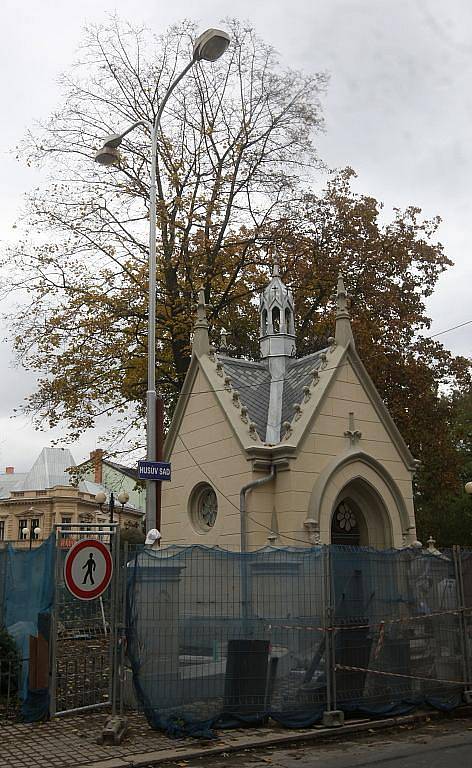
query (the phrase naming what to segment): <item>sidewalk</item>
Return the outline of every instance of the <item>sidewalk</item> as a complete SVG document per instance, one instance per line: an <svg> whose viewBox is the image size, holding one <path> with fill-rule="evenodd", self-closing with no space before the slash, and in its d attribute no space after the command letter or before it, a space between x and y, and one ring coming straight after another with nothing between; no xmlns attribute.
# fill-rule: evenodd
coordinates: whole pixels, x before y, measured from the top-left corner
<svg viewBox="0 0 472 768"><path fill-rule="evenodd" d="M128 768L175 760L181 761L207 755L285 743L325 738L343 739L343 735L364 730L382 729L394 725L401 725L441 717L439 713L420 713L410 716L371 721L364 720L350 721L342 729L327 729L320 725L309 729L288 730L281 727L271 727L223 731L218 739L204 742L196 739L170 739L163 734L150 729L142 715L134 713L129 716L130 729L121 746L102 746L96 742L109 715L105 712L61 717L47 723L37 724L8 723L0 726L0 768Z"/></svg>

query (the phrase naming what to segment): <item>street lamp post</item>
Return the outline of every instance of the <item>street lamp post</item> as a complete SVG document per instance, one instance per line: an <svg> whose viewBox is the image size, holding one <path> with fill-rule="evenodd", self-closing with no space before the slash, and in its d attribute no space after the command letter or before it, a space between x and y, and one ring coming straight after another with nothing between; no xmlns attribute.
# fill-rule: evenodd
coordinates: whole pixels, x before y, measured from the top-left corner
<svg viewBox="0 0 472 768"><path fill-rule="evenodd" d="M148 275L149 281L148 306L148 353L146 405L147 461L155 461L157 437L156 421L155 331L156 309L156 233L157 221L156 198L157 148L157 138L162 114L169 97L174 89L195 63L202 60L215 61L227 50L231 38L226 32L215 29L208 29L197 38L194 45L192 58L182 71L172 82L164 95L153 123L147 120L140 120L127 127L123 132L106 137L102 148L96 152L95 161L106 166L118 164L120 159L118 148L125 136L137 127L146 125L151 131L151 173L149 197L150 203L149 251ZM146 480L146 532L155 526L157 494L156 481Z"/></svg>
<svg viewBox="0 0 472 768"><path fill-rule="evenodd" d="M33 529L26 527L22 528L22 533L24 537L29 539L29 550L33 549L32 548L32 542L33 538L38 539L41 532L41 528L37 526Z"/></svg>

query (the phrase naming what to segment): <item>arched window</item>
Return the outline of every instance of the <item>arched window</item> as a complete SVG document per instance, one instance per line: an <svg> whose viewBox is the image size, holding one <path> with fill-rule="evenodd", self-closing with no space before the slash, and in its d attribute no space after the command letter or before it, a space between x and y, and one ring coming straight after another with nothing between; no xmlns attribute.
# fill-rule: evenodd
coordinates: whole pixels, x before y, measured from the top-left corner
<svg viewBox="0 0 472 768"><path fill-rule="evenodd" d="M286 308L285 311L285 325L286 333L291 333L291 314L290 309Z"/></svg>
<svg viewBox="0 0 472 768"><path fill-rule="evenodd" d="M268 323L268 314L266 309L264 309L262 313L261 331L261 335L267 335L268 329L267 327Z"/></svg>
<svg viewBox="0 0 472 768"><path fill-rule="evenodd" d="M358 546L360 545L360 535L358 521L356 511L347 499L339 504L335 510L332 518L331 529L331 544Z"/></svg>
<svg viewBox="0 0 472 768"><path fill-rule="evenodd" d="M278 307L274 307L272 310L272 321L273 333L280 333L280 311Z"/></svg>

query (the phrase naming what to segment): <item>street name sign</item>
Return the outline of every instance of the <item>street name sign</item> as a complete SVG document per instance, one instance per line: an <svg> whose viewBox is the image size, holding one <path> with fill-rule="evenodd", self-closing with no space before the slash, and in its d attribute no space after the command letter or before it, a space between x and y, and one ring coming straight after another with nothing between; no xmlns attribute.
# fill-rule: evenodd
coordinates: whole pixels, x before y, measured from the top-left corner
<svg viewBox="0 0 472 768"><path fill-rule="evenodd" d="M161 481L171 481L171 464L167 462L140 460L138 463L138 473L139 479Z"/></svg>
<svg viewBox="0 0 472 768"><path fill-rule="evenodd" d="M69 550L64 565L64 582L70 593L79 600L92 600L100 596L106 589L111 581L113 570L112 557L108 547L101 541L93 539L85 539L78 542Z"/></svg>

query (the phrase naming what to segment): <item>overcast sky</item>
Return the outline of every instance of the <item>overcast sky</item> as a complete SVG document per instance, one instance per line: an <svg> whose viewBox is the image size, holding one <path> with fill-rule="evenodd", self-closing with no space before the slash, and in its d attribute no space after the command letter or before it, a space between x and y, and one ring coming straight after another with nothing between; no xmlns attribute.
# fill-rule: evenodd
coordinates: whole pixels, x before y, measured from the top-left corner
<svg viewBox="0 0 472 768"><path fill-rule="evenodd" d="M34 121L45 117L61 103L56 77L72 65L84 22L104 22L113 11L135 23L143 22L159 33L169 24L189 17L201 22L201 28L221 25L221 18L229 15L252 21L261 36L278 49L282 62L309 72L328 70L332 79L324 102L327 131L318 141L320 157L332 168L351 165L358 173L357 189L385 202L387 210L415 203L428 215L440 214L443 220L440 237L455 264L442 279L429 305L434 333L472 319L471 284L472 271L468 243L472 241L472 0L305 0L213 0L160 2L120 0L110 4L101 0L40 0L29 0L21 5L17 0L4 0L0 33L0 71L2 75L2 120L0 126L0 245L15 236L12 227L21 207L24 193L42 182L38 172L19 165L9 153ZM8 342L0 344L0 472L8 463L20 470L28 469L40 449L60 433L36 432L25 419L10 419L13 411L33 386L33 377L14 367ZM472 325L439 337L455 353L472 356ZM97 445L99 431L90 435L71 448L78 462Z"/></svg>

